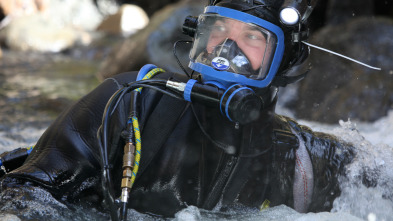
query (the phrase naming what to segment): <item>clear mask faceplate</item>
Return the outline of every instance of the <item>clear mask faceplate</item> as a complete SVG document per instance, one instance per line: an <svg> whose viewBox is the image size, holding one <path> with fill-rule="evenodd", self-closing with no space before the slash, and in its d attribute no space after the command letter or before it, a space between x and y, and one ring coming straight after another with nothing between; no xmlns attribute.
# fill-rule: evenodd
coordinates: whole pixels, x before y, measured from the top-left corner
<svg viewBox="0 0 393 221"><path fill-rule="evenodd" d="M274 25L268 22L248 14L226 8L214 6L206 7L205 13L199 16L197 29L195 34L193 47L190 53L191 62L190 67L199 72L208 80L216 81L223 84L228 84L239 83L251 86L262 87L266 86L266 82L270 83L276 72L282 58L282 54L284 47L283 42L283 35L281 29ZM228 17L229 14L234 17ZM211 13L212 11L217 13Z"/></svg>

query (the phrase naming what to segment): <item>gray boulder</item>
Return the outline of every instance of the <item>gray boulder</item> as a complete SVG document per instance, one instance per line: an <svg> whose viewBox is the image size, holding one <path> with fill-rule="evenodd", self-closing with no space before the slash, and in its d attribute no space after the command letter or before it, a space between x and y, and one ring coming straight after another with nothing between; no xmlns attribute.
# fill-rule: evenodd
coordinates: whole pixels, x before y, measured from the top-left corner
<svg viewBox="0 0 393 221"><path fill-rule="evenodd" d="M386 18L377 18L364 17L353 19L340 25L332 26L326 26L312 36L310 42L323 47L359 60L370 65L382 68L381 72L373 70L352 62L316 49L312 49L309 58L305 63L304 68L310 64L312 68L307 77L299 83L298 96L288 106L296 111L296 116L305 119L329 123L337 123L339 119L347 120L348 118L365 121L374 121L387 114L388 110L393 108L393 43L392 39L393 33L393 20Z"/></svg>
<svg viewBox="0 0 393 221"><path fill-rule="evenodd" d="M4 28L0 29L0 38L9 48L13 50L48 52L59 52L70 48L77 44L87 45L92 42L93 36L89 33L93 31L102 20L104 15L101 14L91 0L53 0L48 3L47 9L43 12L37 12L22 16L9 16L6 25L2 24Z"/></svg>
<svg viewBox="0 0 393 221"><path fill-rule="evenodd" d="M192 39L182 34L181 28L186 16L191 15L199 15L203 10L204 4L196 1L185 0L175 4L170 5L155 13L147 27L130 37L113 49L112 53L108 57L102 64L98 73L98 76L101 80L125 71L138 70L144 65L150 63L154 64L168 71L181 72L172 51L174 43L178 40L190 40ZM191 44L179 44L177 54L183 65L188 67L188 54Z"/></svg>
<svg viewBox="0 0 393 221"><path fill-rule="evenodd" d="M375 6L374 0L362 0L352 1L334 0L330 0L327 2L326 19L326 23L334 25L335 24L339 24L347 21L355 17L364 16L370 16L374 15Z"/></svg>
<svg viewBox="0 0 393 221"><path fill-rule="evenodd" d="M172 4L173 4L178 2L182 0L161 0L159 1L155 0L138 0L134 1L131 1L135 4L139 6L144 9L149 16L151 16L156 12L160 10L166 6ZM198 0L193 0L196 1L200 1Z"/></svg>

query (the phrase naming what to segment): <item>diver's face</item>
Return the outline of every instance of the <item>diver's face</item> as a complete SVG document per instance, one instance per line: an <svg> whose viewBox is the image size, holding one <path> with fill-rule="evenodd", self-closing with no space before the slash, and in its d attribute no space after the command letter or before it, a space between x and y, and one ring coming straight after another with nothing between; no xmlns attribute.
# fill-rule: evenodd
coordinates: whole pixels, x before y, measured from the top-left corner
<svg viewBox="0 0 393 221"><path fill-rule="evenodd" d="M208 53L212 53L215 47L224 41L224 40L229 39L236 42L238 46L248 58L250 62L253 69L255 70L259 68L261 64L264 57L264 53L266 48L266 38L262 33L252 26L242 22L230 19L222 19L215 22L212 29L206 48Z"/></svg>

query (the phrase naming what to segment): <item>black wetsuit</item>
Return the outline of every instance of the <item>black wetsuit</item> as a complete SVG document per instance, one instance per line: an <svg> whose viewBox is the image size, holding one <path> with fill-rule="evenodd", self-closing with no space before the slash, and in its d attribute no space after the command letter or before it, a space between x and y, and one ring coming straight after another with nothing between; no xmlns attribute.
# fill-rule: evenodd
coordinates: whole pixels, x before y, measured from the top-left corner
<svg viewBox="0 0 393 221"><path fill-rule="evenodd" d="M190 204L201 208L212 209L218 205L223 207L239 204L252 207L260 207L265 200L269 200L272 206L282 204L294 207L295 201L294 192L298 192L305 197L306 210L311 211L329 210L335 197L340 194L337 178L344 171L344 167L353 157L352 147L327 134L312 132L309 128L298 125L294 120L274 114L275 101L262 111L258 120L246 125L237 125L221 115L217 108L206 107L197 103L191 105L184 101L180 101L150 89L144 89L141 95L140 118L142 141L142 156L140 170L131 192L129 206L141 212L149 212L169 216ZM97 137L97 131L101 123L104 108L110 96L124 84L134 80L137 73L124 73L113 78L107 79L98 87L62 113L44 133L31 154L23 165L5 176L2 180L2 190L29 183L45 188L57 198L70 201L84 199L102 201L100 175L101 171ZM112 173L115 189L120 191L121 168L124 142L121 136L127 122L129 107L129 95L119 105L111 120L109 160L113 165ZM303 166L297 151L302 144L312 164L311 173L307 168L303 171L295 171L296 164L302 170ZM295 174L300 175L300 185L295 183ZM174 128L167 125L167 121L176 121ZM172 77L165 73L158 76L165 79ZM92 193L100 197L91 198ZM307 181L306 176L312 179Z"/></svg>

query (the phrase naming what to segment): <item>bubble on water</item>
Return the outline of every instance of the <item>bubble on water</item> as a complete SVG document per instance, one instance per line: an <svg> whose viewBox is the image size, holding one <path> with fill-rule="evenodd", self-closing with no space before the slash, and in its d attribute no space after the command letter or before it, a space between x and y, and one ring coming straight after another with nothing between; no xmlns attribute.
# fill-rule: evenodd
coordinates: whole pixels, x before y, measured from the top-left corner
<svg viewBox="0 0 393 221"><path fill-rule="evenodd" d="M376 221L376 215L373 213L368 214L368 218L367 216L368 220L369 221Z"/></svg>
<svg viewBox="0 0 393 221"><path fill-rule="evenodd" d="M201 216L200 212L198 208L194 206L190 206L185 209L182 210L175 214L175 219L173 220L180 221L194 221L201 220Z"/></svg>

